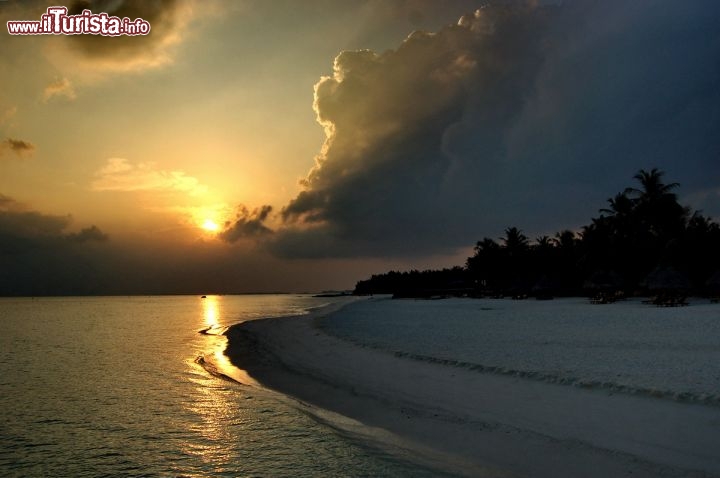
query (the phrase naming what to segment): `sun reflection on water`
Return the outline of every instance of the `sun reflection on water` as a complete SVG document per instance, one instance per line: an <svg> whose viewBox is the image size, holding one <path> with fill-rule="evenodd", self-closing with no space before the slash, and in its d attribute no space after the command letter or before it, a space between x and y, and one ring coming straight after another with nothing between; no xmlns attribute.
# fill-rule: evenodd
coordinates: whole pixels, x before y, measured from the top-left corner
<svg viewBox="0 0 720 478"><path fill-rule="evenodd" d="M237 441L237 427L245 428L250 417L244 400L252 390L243 386L255 383L245 372L234 367L224 352L227 346L227 339L224 334L233 320L240 321L241 317L224 317L223 296L209 296L202 297L198 310L198 320L200 331L204 336L198 344L200 348L196 360L187 362L192 368L191 380L195 389L194 399L186 402L185 406L196 418L191 430L197 439L184 444L185 452L198 458L217 473L224 473L237 463L231 463L230 444ZM198 366L205 370L199 370Z"/></svg>
<svg viewBox="0 0 720 478"><path fill-rule="evenodd" d="M222 328L220 324L221 304L221 298L218 296L205 296L202 301L202 313L204 324L206 327L206 333L217 335L222 334Z"/></svg>
<svg viewBox="0 0 720 478"><path fill-rule="evenodd" d="M236 368L225 353L227 346L227 340L224 335L229 326L223 316L223 297L210 295L202 299L201 307L202 333L208 336L212 336L212 341L208 344L208 348L202 355L202 366L210 373L221 378L228 378L244 384L257 384L244 370ZM241 317L235 317L235 321L240 321Z"/></svg>

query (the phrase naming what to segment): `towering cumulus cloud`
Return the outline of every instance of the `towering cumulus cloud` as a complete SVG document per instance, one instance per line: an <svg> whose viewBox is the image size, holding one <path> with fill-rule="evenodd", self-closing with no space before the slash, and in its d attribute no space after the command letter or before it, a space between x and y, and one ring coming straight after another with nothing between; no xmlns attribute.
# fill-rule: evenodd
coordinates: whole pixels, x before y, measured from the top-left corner
<svg viewBox="0 0 720 478"><path fill-rule="evenodd" d="M305 257L422 254L447 252L515 223L532 230L582 223L604 200L604 195L622 185L638 168L659 166L675 177L673 165L682 160L718 173L719 140L709 129L719 112L720 44L714 23L720 10L715 2L701 1L691 6L663 0L658 2L580 1L552 4L505 2L483 8L436 33L413 32L397 49L378 54L371 51L344 51L336 57L332 74L316 83L314 107L327 138L298 195L281 212L286 226L272 237L271 248L280 255ZM700 189L712 186L699 175L678 178L687 187Z"/></svg>
<svg viewBox="0 0 720 478"><path fill-rule="evenodd" d="M283 211L284 218L297 224L276 241L276 247L291 254L363 254L407 252L407 238L412 237L419 253L425 253L439 242L447 244L458 231L452 211L452 184L448 183L457 159L447 145L451 128L473 115L474 134L484 137L485 149L496 149L498 134L522 108L525 92L530 89L543 57L541 39L551 10L526 7L488 7L462 17L459 22L434 34L418 32L411 34L398 49L379 54L368 51L343 52L335 60L333 77L322 78L315 88L315 108L319 122L325 127L327 138L316 165L303 182L304 189ZM457 204L458 208L466 209L468 204ZM302 236L315 237L303 242Z"/></svg>

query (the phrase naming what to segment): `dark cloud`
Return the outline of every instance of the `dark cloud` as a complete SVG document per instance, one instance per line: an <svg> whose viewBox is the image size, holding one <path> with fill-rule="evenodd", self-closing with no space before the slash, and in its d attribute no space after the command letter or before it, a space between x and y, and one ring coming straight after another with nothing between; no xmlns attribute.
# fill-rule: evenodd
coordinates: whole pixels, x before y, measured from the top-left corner
<svg viewBox="0 0 720 478"><path fill-rule="evenodd" d="M18 237L24 237L31 238L47 236L61 236L62 232L68 227L71 221L71 216L46 215L36 211L28 211L26 207L14 199L6 195L0 194L0 234L11 234Z"/></svg>
<svg viewBox="0 0 720 478"><path fill-rule="evenodd" d="M71 220L70 216L55 216L27 210L25 206L0 193L0 296L90 295L243 293L288 291L312 292L331 287L352 287L355 278L369 274L379 264L324 261L283 261L260 250L243 251L243 247L235 247L219 241L200 241L189 244L176 243L165 237L135 239L127 238L122 241L107 240L107 235L94 225L75 233L67 233ZM269 215L269 208L247 214L258 219Z"/></svg>
<svg viewBox="0 0 720 478"><path fill-rule="evenodd" d="M79 243L82 243L92 241L104 242L108 240L109 236L101 231L97 226L93 225L83 229L78 233L72 233L66 236L68 240Z"/></svg>
<svg viewBox="0 0 720 478"><path fill-rule="evenodd" d="M10 236L21 239L26 239L30 243L36 240L54 240L81 243L92 241L104 242L108 240L108 236L95 225L85 228L77 233L65 233L72 222L72 215L51 215L26 209L24 205L7 196L0 194L0 235L6 237Z"/></svg>
<svg viewBox="0 0 720 478"><path fill-rule="evenodd" d="M638 169L656 167L666 170L668 178L682 182L684 193L720 189L720 138L714 131L720 119L720 40L716 26L720 16L720 3L708 0L682 4L668 0L632 2L581 0L533 7L524 2L497 2L434 34L414 33L397 49L380 54L369 51L344 51L335 60L333 76L320 79L315 88L315 108L318 120L326 128L327 139L299 194L281 211L287 225L271 238L270 247L277 254L291 257L399 255L421 255L466 246L484 235L498 235L509 224L540 232L583 224L615 192L622 189Z"/></svg>
<svg viewBox="0 0 720 478"><path fill-rule="evenodd" d="M14 199L11 198L0 193L0 210L4 210L9 207L15 203Z"/></svg>
<svg viewBox="0 0 720 478"><path fill-rule="evenodd" d="M329 288L350 288L356 279L389 264L376 261L308 261L302 260L284 261L262 250L239 247L218 241L199 241L188 244L174 242L166 237L126 238L122 240L107 240L107 235L94 225L75 233L67 231L71 224L71 217L51 215L28 210L26 206L0 193L0 296L171 294L243 293L288 291L313 292ZM253 212L240 213L250 221L262 221L270 216L269 206ZM267 234L261 225L249 226L250 234ZM407 268L408 264L392 263L392 267Z"/></svg>
<svg viewBox="0 0 720 478"><path fill-rule="evenodd" d="M35 150L35 146L31 143L22 140L10 138L7 138L0 143L0 156L2 156L4 151L8 151L14 154L18 157L25 157L31 155Z"/></svg>
<svg viewBox="0 0 720 478"><path fill-rule="evenodd" d="M26 210L24 206L8 196L0 194L0 275L0 295L43 295L89 293L96 292L101 270L100 265L103 260L103 251L90 247L90 242L102 242L108 238L94 225L77 233L66 233L71 221L71 216L48 215L37 211Z"/></svg>
<svg viewBox="0 0 720 478"><path fill-rule="evenodd" d="M447 151L446 136L450 128L463 123L470 114L479 113L473 134L484 136L487 150L497 149L500 138L496 135L522 107L524 95L517 93L529 90L542 62L541 42L537 41L546 28L549 12L543 9L498 7L486 8L435 34L416 32L396 50L378 54L369 51L343 52L335 60L333 77L323 78L315 87L315 107L319 122L325 126L328 138L314 168L304 182L304 190L282 210L284 219L302 224L277 238L272 247L281 254L322 255L425 254L432 248L459 246L458 225L451 216L454 208L467 210L468 204L452 204L453 185L445 183L457 159ZM325 247L315 248L319 236L331 236ZM312 236L306 245L300 238L304 235ZM491 158L482 158L492 169Z"/></svg>
<svg viewBox="0 0 720 478"><path fill-rule="evenodd" d="M273 231L264 224L267 220L272 210L272 206L266 205L251 211L246 207L241 205L239 207L234 221L228 221L225 225L225 230L218 236L225 241L232 243L244 238L252 238L267 235Z"/></svg>
<svg viewBox="0 0 720 478"><path fill-rule="evenodd" d="M168 47L181 41L185 26L189 19L191 12L190 4L183 0L83 0L70 3L68 13L73 15L80 14L83 10L88 9L95 13L105 12L112 16L134 19L141 18L150 23L152 32L145 36L129 36L107 37L96 35L77 35L64 38L76 52L90 60L113 67L120 67L124 64L139 66L148 66L167 62Z"/></svg>
<svg viewBox="0 0 720 478"><path fill-rule="evenodd" d="M32 238L41 237L53 237L60 236L63 230L67 228L71 222L71 216L62 216L48 215L33 211L0 211L0 232L12 234L16 236Z"/></svg>

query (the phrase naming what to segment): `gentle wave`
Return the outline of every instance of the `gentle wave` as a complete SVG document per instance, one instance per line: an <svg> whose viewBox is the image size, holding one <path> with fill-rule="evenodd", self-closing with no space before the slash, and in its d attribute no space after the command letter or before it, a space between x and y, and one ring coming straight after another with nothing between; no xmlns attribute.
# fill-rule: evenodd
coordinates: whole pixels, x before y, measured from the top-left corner
<svg viewBox="0 0 720 478"><path fill-rule="evenodd" d="M720 407L720 394L698 393L693 392L642 387L608 381L603 381L580 377L567 376L532 370L523 370L500 366L487 365L464 361L395 350L390 350L383 346L364 343L348 337L340 336L327 332L340 339L362 348L377 350L390 353L396 357L484 373L522 378L548 383L575 387L593 390L603 390L616 393L672 400L677 402L701 404Z"/></svg>
<svg viewBox="0 0 720 478"><path fill-rule="evenodd" d="M243 383L235 379L224 373L220 372L217 366L209 360L204 357L204 355L200 355L195 358L194 362L199 365L207 372L211 375L218 378L242 385Z"/></svg>
<svg viewBox="0 0 720 478"><path fill-rule="evenodd" d="M225 326L213 325L214 326L209 326L205 328L198 330L198 333L204 335L214 335L218 336L225 335L229 327Z"/></svg>

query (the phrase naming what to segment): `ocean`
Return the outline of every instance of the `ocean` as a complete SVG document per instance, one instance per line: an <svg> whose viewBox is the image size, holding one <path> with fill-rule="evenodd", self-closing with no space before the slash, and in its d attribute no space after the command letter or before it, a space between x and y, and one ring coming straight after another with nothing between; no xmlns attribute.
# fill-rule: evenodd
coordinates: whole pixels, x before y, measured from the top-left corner
<svg viewBox="0 0 720 478"><path fill-rule="evenodd" d="M229 296L96 297L90 298L2 298L0 307L0 476L179 476L186 477L221 476L432 476L433 472L381 448L315 414L292 399L257 386L242 384L247 378L223 356L226 339L221 333L230 325L260 318L299 315L341 299L315 298L304 295L247 295Z"/></svg>

